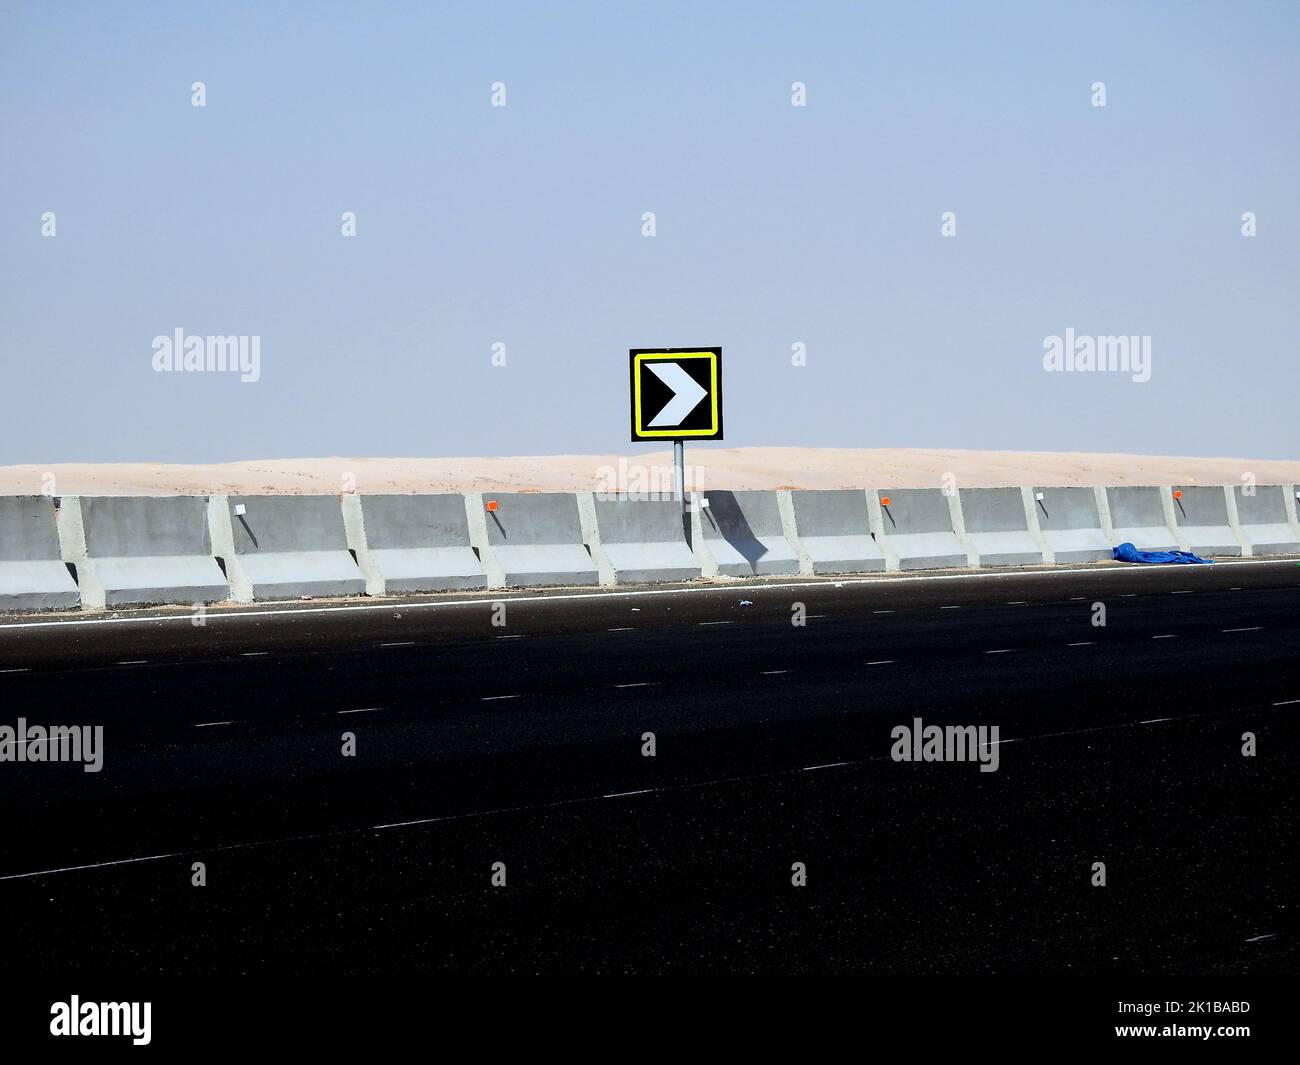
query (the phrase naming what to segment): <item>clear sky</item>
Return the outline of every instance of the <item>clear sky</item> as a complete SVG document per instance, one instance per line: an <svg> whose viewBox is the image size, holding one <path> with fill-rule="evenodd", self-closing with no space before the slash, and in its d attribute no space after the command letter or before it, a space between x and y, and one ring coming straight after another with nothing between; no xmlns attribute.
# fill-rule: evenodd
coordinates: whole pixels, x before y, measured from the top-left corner
<svg viewBox="0 0 1300 1065"><path fill-rule="evenodd" d="M582 3L0 3L0 464L70 461L212 461L297 456L472 455L644 450L628 443L628 348L719 344L724 348L727 445L913 446L1300 458L1300 3ZM260 336L260 378L153 370L154 336L185 334ZM1151 377L1044 370L1044 339L1075 334L1151 336ZM356 237L341 235L344 211L356 212ZM192 83L206 84L206 107L192 107ZM492 107L492 83L506 84L506 107ZM806 84L806 107L792 107L792 83ZM956 213L956 236L942 236L943 212ZM793 344L806 344L806 366L790 365ZM1241 235L1246 211L1255 213L1257 236ZM645 211L655 212L656 235L641 235ZM506 366L491 365L495 343L505 344Z"/></svg>

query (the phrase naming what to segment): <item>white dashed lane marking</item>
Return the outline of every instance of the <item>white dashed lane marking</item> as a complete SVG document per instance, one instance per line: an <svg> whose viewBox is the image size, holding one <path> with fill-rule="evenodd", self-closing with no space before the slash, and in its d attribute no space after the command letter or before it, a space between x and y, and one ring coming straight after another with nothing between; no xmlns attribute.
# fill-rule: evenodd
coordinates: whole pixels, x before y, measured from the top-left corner
<svg viewBox="0 0 1300 1065"><path fill-rule="evenodd" d="M511 694L509 695L502 695L483 697L482 696L480 701L491 701L515 699L521 697L517 694Z"/></svg>
<svg viewBox="0 0 1300 1065"><path fill-rule="evenodd" d="M845 761L840 762L801 767L803 771L812 771L820 769L844 766L852 764L852 763Z"/></svg>
<svg viewBox="0 0 1300 1065"><path fill-rule="evenodd" d="M1140 721L1139 724L1148 724L1165 722L1173 720L1171 717L1164 717L1163 718L1151 719Z"/></svg>
<svg viewBox="0 0 1300 1065"><path fill-rule="evenodd" d="M1276 706L1280 706L1300 704L1300 699L1292 699L1283 701L1275 702L1271 705Z"/></svg>
<svg viewBox="0 0 1300 1065"><path fill-rule="evenodd" d="M416 641L398 641L396 642L386 642L379 645L382 648L396 647L413 646Z"/></svg>
<svg viewBox="0 0 1300 1065"><path fill-rule="evenodd" d="M384 708L375 707L377 708L368 708L350 709L337 711L338 714L353 714L371 712L383 709Z"/></svg>
<svg viewBox="0 0 1300 1065"><path fill-rule="evenodd" d="M260 651L258 652L245 652L241 653L242 658L243 657L267 656L270 652Z"/></svg>
<svg viewBox="0 0 1300 1065"><path fill-rule="evenodd" d="M705 626L728 625L733 623L728 620L722 620L720 621L712 621L696 623L701 626Z"/></svg>
<svg viewBox="0 0 1300 1065"><path fill-rule="evenodd" d="M232 720L226 720L224 721L218 721L201 723L197 723L194 727L208 727L229 725L236 722Z"/></svg>
<svg viewBox="0 0 1300 1065"><path fill-rule="evenodd" d="M636 688L648 686L653 686L653 682L637 682L631 683L618 684L613 687L619 689Z"/></svg>
<svg viewBox="0 0 1300 1065"><path fill-rule="evenodd" d="M1251 627L1228 628L1220 631L1226 633L1258 631L1262 630L1262 626L1255 626Z"/></svg>
<svg viewBox="0 0 1300 1065"><path fill-rule="evenodd" d="M608 793L602 796L604 798L626 797L650 793L650 789L642 789L615 793Z"/></svg>
<svg viewBox="0 0 1300 1065"><path fill-rule="evenodd" d="M1176 638L1178 634L1163 634L1161 635L1156 635L1152 636L1152 639L1159 639Z"/></svg>
<svg viewBox="0 0 1300 1065"><path fill-rule="evenodd" d="M1067 646L1073 647L1084 646L1088 646L1093 644L1093 641L1081 641L1068 644Z"/></svg>
<svg viewBox="0 0 1300 1065"><path fill-rule="evenodd" d="M987 654L991 654L1010 653L1014 651L1014 649L998 649L994 650L988 650L983 653Z"/></svg>
<svg viewBox="0 0 1300 1065"><path fill-rule="evenodd" d="M606 629L609 632L616 632L631 631L635 631L635 627L618 627Z"/></svg>
<svg viewBox="0 0 1300 1065"><path fill-rule="evenodd" d="M789 672L788 670L771 670L769 671L763 671L760 675L776 675L785 674Z"/></svg>
<svg viewBox="0 0 1300 1065"><path fill-rule="evenodd" d="M0 673L16 673L25 672L29 671L28 667L23 667L21 668L12 668L1 670L0 669Z"/></svg>
<svg viewBox="0 0 1300 1065"><path fill-rule="evenodd" d="M868 661L866 664L869 666L872 666L888 664L892 664L895 660L876 660L872 661Z"/></svg>
<svg viewBox="0 0 1300 1065"><path fill-rule="evenodd" d="M147 660L128 660L126 661L120 661L115 664L122 665L132 665L147 664Z"/></svg>

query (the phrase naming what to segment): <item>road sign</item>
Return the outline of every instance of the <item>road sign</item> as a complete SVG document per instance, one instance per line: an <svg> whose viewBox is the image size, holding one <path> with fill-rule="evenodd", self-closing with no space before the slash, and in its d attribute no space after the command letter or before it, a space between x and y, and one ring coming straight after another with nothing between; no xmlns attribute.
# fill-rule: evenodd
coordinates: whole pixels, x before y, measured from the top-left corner
<svg viewBox="0 0 1300 1065"><path fill-rule="evenodd" d="M722 351L720 347L707 348L630 349L631 417L631 440L636 441L654 439L723 439L722 400Z"/></svg>

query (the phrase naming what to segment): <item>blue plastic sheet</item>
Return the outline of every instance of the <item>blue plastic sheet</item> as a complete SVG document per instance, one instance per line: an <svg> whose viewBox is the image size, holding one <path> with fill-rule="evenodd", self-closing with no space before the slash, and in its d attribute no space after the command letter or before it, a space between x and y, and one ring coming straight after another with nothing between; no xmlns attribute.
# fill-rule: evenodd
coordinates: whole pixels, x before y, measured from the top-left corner
<svg viewBox="0 0 1300 1065"><path fill-rule="evenodd" d="M1113 549L1113 556L1115 560L1134 563L1212 564L1212 560L1204 559L1190 552L1180 551L1145 551L1137 549L1134 544L1126 541Z"/></svg>

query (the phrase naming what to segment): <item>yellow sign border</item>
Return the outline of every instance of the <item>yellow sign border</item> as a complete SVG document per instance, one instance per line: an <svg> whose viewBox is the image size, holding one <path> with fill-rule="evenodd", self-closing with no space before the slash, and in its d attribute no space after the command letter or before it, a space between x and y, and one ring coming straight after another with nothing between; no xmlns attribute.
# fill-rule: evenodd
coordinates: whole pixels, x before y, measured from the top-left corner
<svg viewBox="0 0 1300 1065"><path fill-rule="evenodd" d="M690 437L713 436L718 432L719 414L718 359L716 351L683 352L653 352L641 353L634 356L634 392L633 401L636 424L636 437L641 438L672 438L677 439ZM644 423L641 408L641 364L643 360L668 361L678 360L704 358L710 360L710 381L711 427L707 429L684 430L678 429L642 429Z"/></svg>

